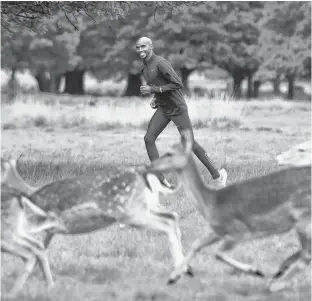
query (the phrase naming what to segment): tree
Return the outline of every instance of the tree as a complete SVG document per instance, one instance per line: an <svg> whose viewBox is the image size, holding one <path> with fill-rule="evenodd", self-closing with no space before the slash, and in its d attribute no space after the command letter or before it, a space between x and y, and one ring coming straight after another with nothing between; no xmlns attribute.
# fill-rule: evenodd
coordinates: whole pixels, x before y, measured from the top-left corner
<svg viewBox="0 0 312 301"><path fill-rule="evenodd" d="M127 78L127 86L124 92L124 96L129 96L140 95L139 88L141 84L140 70L141 62L135 50L135 43L138 38L143 35L147 35L153 39L153 33L150 28L157 25L153 19L155 12L153 7L138 7L132 9L125 18L121 17L112 25L110 27L115 36L114 44L111 44L103 58L103 63L107 68L93 68L93 74L99 79L113 78L119 80ZM157 43L153 46L157 47Z"/></svg>
<svg viewBox="0 0 312 301"><path fill-rule="evenodd" d="M157 38L162 39L167 47L163 47L162 54L167 57L178 72L182 80L185 94L189 94L188 80L189 76L195 71L201 71L211 67L210 53L205 50L208 44L212 43L217 40L222 31L215 14L216 3L212 2L206 2L194 7L190 7L174 15L168 14L165 23L158 32Z"/></svg>
<svg viewBox="0 0 312 301"><path fill-rule="evenodd" d="M45 34L36 34L30 44L31 54L30 65L30 69L34 76L37 80L40 91L43 91L55 93L59 91L59 86L61 78L64 74L66 79L66 74L77 67L82 60L76 50L80 42L80 31L75 31L70 24L65 23L61 26L58 25L63 22L65 18L60 12L57 13L45 23ZM83 91L83 84L78 91L82 93ZM81 19L79 23L83 23Z"/></svg>
<svg viewBox="0 0 312 301"><path fill-rule="evenodd" d="M6 70L11 71L11 77L9 81L9 99L12 100L16 97L17 91L16 92L17 85L15 76L17 71L24 70L29 67L29 55L30 51L29 46L29 41L33 36L31 33L15 34L13 36L9 36L6 31L2 30L1 45L1 64L2 68Z"/></svg>
<svg viewBox="0 0 312 301"><path fill-rule="evenodd" d="M125 15L130 8L135 7L151 7L155 10L159 9L163 9L167 11L173 11L178 8L184 6L197 5L197 3L192 1L184 3L181 3L173 1L156 1L158 2L149 1L140 2L130 1L75 1L6 1L1 3L1 27L12 33L13 26L19 30L27 29L38 32L41 31L45 31L44 27L41 27L40 24L47 19L52 18L56 13L60 13L66 18L68 23L76 30L79 30L79 17L87 17L93 20L98 18L103 19L103 18L112 20L117 19L121 16Z"/></svg>
<svg viewBox="0 0 312 301"><path fill-rule="evenodd" d="M188 64L192 66L196 65L196 70L203 70L206 68L211 68L215 65L224 70L233 78L234 86L234 93L236 97L241 97L241 83L247 76L249 85L247 97L251 97L252 93L252 79L261 62L258 55L259 23L262 17L263 3L247 2L206 2L194 7L189 8L178 15L178 18L168 22L173 29L169 35L170 45L180 45L190 59L197 64Z"/></svg>
<svg viewBox="0 0 312 301"><path fill-rule="evenodd" d="M80 32L59 32L57 33L48 31L50 32L43 37L36 37L31 45L33 60L31 68L35 75L38 81L41 92L42 91L48 91L54 93L58 92L59 88L59 85L62 75L65 74L77 66L82 59L77 55L76 50L80 40ZM48 82L44 79L43 74L48 74ZM47 83L48 87L40 87L43 83Z"/></svg>
<svg viewBox="0 0 312 301"><path fill-rule="evenodd" d="M172 12L185 6L198 5L198 2L172 2L168 1L148 2L99 2L95 1L83 2L67 2L37 1L29 2L23 1L19 2L13 1L3 2L1 7L2 25L2 29L6 30L8 34L18 33L25 29L29 29L39 34L32 43L32 53L38 60L31 62L32 69L37 80L39 88L44 91L47 90L52 91L56 90L62 74L65 76L65 92L73 94L79 94L83 93L83 76L86 70L90 69L95 74L104 73L98 70L104 67L105 62L99 57L104 56L103 49L105 49L112 46L112 34L107 34L108 31L112 29L111 25L108 21L114 22L126 15L133 10L142 10L147 9L152 17L159 10L166 12ZM103 42L107 42L107 47L102 43L103 48L98 47L94 47L99 40L93 41L92 45L86 47L87 43L90 39L87 31L91 30L91 39L97 37ZM90 50L92 46L96 51L102 51L102 54L94 59L90 57ZM98 28L90 28L90 22L94 24L98 27L102 25L105 27L103 36ZM74 38L74 47L70 47L70 43ZM109 62L107 71L113 63ZM59 44L63 40L64 45ZM79 34L74 32L79 30ZM68 63L65 62L67 57Z"/></svg>
<svg viewBox="0 0 312 301"><path fill-rule="evenodd" d="M123 13L122 9L125 8L125 3L103 2L58 2L46 1L44 2L6 2L1 6L2 22L2 30L5 31L8 37L13 34L16 38L26 32L33 34L31 39L23 41L28 45L31 54L28 60L28 66L31 71L38 82L39 91L57 92L62 75L65 77L65 92L73 94L83 94L83 76L87 68L78 50L84 51L83 47L79 48L81 35L89 25L104 20L114 19ZM11 51L2 47L2 52ZM32 30L23 30L26 28Z"/></svg>
<svg viewBox="0 0 312 301"><path fill-rule="evenodd" d="M222 69L226 70L233 79L233 93L235 97L241 98L241 86L242 82L246 77L248 81L247 98L253 97L253 77L261 64L261 60L258 54L259 45L258 42L260 34L259 24L261 20L263 12L263 3L259 2L220 2L218 6L218 14L224 33L220 34L219 38L215 43L211 45L211 52L212 62Z"/></svg>
<svg viewBox="0 0 312 301"><path fill-rule="evenodd" d="M274 90L278 92L279 81L284 76L288 83L288 92L287 99L294 99L294 87L295 79L307 72L305 66L311 62L311 2L271 2L266 4L266 8L267 14L265 18L262 40L261 54L263 62L261 68L264 72L268 71L274 74L275 78L275 85Z"/></svg>
<svg viewBox="0 0 312 301"><path fill-rule="evenodd" d="M201 22L199 27L195 23L191 28L191 22L194 10L201 11L205 9L208 15L210 6L209 2L200 3L196 6L186 7L181 8L175 11L157 10L155 14L153 7L139 8L133 10L128 14L126 18L119 18L120 26L116 32L116 43L106 57L106 63L111 64L118 75L122 78L128 78L129 82L125 91L125 95L137 95L139 92L139 86L141 82L139 71L140 61L135 51L135 43L138 38L142 36L147 36L152 39L155 52L159 55L163 56L169 60L180 75L182 79L186 94L188 91L187 81L190 74L202 66L204 62L195 50L194 46L189 43L189 38L192 34L204 31L209 36L208 32L214 32L214 29L209 30L208 21ZM103 72L100 75L105 76Z"/></svg>
<svg viewBox="0 0 312 301"><path fill-rule="evenodd" d="M85 72L91 69L95 66L100 67L102 59L105 55L104 49L112 46L112 40L108 39L112 35L107 25L101 25L100 21L97 24L98 28L95 28L94 22L88 18L80 18L79 23L80 31L75 31L73 27L67 22L65 17L61 13L57 13L52 17L44 22L45 29L45 33L41 34L28 31L24 31L14 34L14 39L7 35L8 47L2 43L2 53L8 56L12 55L12 44L22 43L24 47L18 45L14 48L19 56L23 56L27 62L27 67L38 81L39 90L43 92L58 92L61 78L65 76L65 92L72 94L84 94L83 77ZM14 63L17 59L16 58L9 60L5 60L6 67L14 68ZM24 34L28 38L21 40ZM15 70L21 70L18 66ZM28 52L24 51L26 47Z"/></svg>

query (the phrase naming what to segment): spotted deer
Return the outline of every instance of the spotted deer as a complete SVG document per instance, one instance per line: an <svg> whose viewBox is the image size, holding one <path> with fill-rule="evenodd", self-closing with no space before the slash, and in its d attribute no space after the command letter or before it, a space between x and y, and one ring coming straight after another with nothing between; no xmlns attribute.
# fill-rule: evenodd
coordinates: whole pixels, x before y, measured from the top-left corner
<svg viewBox="0 0 312 301"><path fill-rule="evenodd" d="M87 233L105 228L115 223L121 223L138 228L147 228L165 233L168 237L174 266L179 266L184 258L181 241L181 233L177 214L166 210L159 204L159 191L166 194L174 193L180 189L180 183L174 188L169 188L163 185L155 174L144 167L140 170L132 168L125 168L121 171L108 174L102 171L98 171L91 174L62 179L45 185L37 189L33 188L26 183L19 174L16 167L16 161L3 160L3 164L7 182L20 189L25 189L29 194L29 186L31 191L30 200L44 210L56 213L65 224L68 230L68 234L76 234ZM53 233L48 233L45 239L46 248L53 237ZM190 266L187 271L190 276L193 276Z"/></svg>
<svg viewBox="0 0 312 301"><path fill-rule="evenodd" d="M1 184L1 251L22 258L25 263L25 267L24 271L18 278L10 291L4 296L9 297L14 297L20 291L35 267L37 259L39 260L42 271L49 287L53 287L54 284L45 247L42 241L37 236L47 231L50 233L67 233L67 229L64 223L55 213L50 211L46 212L32 202L27 195L20 191L12 188L5 184Z"/></svg>
<svg viewBox="0 0 312 301"><path fill-rule="evenodd" d="M210 230L203 229L205 233L193 243L183 262L175 268L167 283L175 283L186 270L192 257L203 248L219 242L223 245L216 254L217 259L243 272L260 277L265 277L264 273L259 269L251 265L239 262L227 256L225 252L231 250L237 245L247 241L263 238L273 235L280 234L294 230L301 244L299 250L285 260L274 275L268 278L269 289L274 290L290 283L289 279L293 279L294 274L310 263L311 257L311 166L292 167L235 183L218 190L212 189L203 182L191 153L192 147L191 132L184 131L181 144L174 145L168 153L153 162L150 167L153 171L164 172L176 172L189 198L193 200L209 224ZM284 284L275 281L284 278Z"/></svg>

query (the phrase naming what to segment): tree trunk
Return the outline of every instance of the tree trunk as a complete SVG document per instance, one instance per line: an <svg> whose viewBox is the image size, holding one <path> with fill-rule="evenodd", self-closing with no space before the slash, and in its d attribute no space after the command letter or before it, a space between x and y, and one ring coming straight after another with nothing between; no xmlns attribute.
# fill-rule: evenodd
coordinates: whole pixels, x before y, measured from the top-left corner
<svg viewBox="0 0 312 301"><path fill-rule="evenodd" d="M281 94L280 89L280 75L277 75L275 79L273 81L273 89L274 95L278 96L279 95Z"/></svg>
<svg viewBox="0 0 312 301"><path fill-rule="evenodd" d="M73 71L69 71L65 73L65 86L64 93L66 93L74 95L83 95L84 93L83 77L84 77L85 70L77 70Z"/></svg>
<svg viewBox="0 0 312 301"><path fill-rule="evenodd" d="M184 94L188 96L190 95L190 91L188 83L188 79L192 72L195 71L195 68L189 69L185 67L181 67L183 68L180 68L180 73L183 86L183 90Z"/></svg>
<svg viewBox="0 0 312 301"><path fill-rule="evenodd" d="M57 93L59 92L59 88L62 75L60 74L55 74L48 72L43 71L39 71L34 77L35 77L38 83L38 87L40 92L46 92Z"/></svg>
<svg viewBox="0 0 312 301"><path fill-rule="evenodd" d="M50 83L49 92L53 93L57 93L56 78L57 77L53 74L51 74L50 81Z"/></svg>
<svg viewBox="0 0 312 301"><path fill-rule="evenodd" d="M140 89L140 87L142 84L140 73L130 73L129 71L127 81L127 85L126 89L124 93L124 96L141 96Z"/></svg>
<svg viewBox="0 0 312 301"><path fill-rule="evenodd" d="M242 98L241 97L241 85L244 78L244 74L243 74L242 70L238 69L236 70L234 70L233 74L232 72L233 82L233 90L231 94L231 98L232 97L236 99Z"/></svg>
<svg viewBox="0 0 312 301"><path fill-rule="evenodd" d="M261 85L261 81L259 80L255 80L253 84L253 98L258 98L259 96L259 90Z"/></svg>
<svg viewBox="0 0 312 301"><path fill-rule="evenodd" d="M53 78L54 86L55 84L54 89L52 86L51 88L51 92L54 93L59 93L60 85L62 77L62 75L60 74L53 74L51 78Z"/></svg>
<svg viewBox="0 0 312 301"><path fill-rule="evenodd" d="M34 76L38 83L38 87L40 92L49 92L50 88L50 80L48 76L47 72L43 71L40 71Z"/></svg>
<svg viewBox="0 0 312 301"><path fill-rule="evenodd" d="M294 98L294 90L295 76L293 75L289 75L287 76L288 84L288 94L287 96L288 100L293 100Z"/></svg>
<svg viewBox="0 0 312 301"><path fill-rule="evenodd" d="M249 74L247 78L247 93L246 95L247 99L251 99L253 95L253 83L252 79L253 75L251 74Z"/></svg>
<svg viewBox="0 0 312 301"><path fill-rule="evenodd" d="M49 92L57 94L58 92L59 94L59 89L62 76L63 75L59 74L50 73L49 88Z"/></svg>
<svg viewBox="0 0 312 301"><path fill-rule="evenodd" d="M16 70L14 69L12 69L11 77L10 77L8 85L9 91L8 90L9 94L8 92L9 103L12 103L16 97L17 95L17 87L16 74Z"/></svg>

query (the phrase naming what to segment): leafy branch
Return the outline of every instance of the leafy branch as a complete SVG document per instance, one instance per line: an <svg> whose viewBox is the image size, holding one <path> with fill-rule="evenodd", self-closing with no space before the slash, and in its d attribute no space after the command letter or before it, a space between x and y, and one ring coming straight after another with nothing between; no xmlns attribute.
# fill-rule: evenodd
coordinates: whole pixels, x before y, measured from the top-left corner
<svg viewBox="0 0 312 301"><path fill-rule="evenodd" d="M39 24L46 18L50 18L59 12L63 13L67 20L73 27L75 30L79 30L77 16L82 16L87 17L96 22L97 17L101 16L110 19L118 19L119 17L124 15L134 7L154 7L155 11L160 8L168 12L172 12L186 7L199 5L202 2L189 1L191 2L165 1L120 1L112 2L108 1L103 2L95 1L30 1L1 1L1 25L3 29L7 30L16 26L20 30L25 28L32 31L36 31Z"/></svg>

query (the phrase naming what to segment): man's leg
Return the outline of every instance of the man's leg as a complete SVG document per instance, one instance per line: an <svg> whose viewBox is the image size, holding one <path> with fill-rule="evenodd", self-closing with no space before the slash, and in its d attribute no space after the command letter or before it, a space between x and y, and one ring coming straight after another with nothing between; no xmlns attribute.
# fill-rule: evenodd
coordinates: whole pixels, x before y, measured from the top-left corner
<svg viewBox="0 0 312 301"><path fill-rule="evenodd" d="M193 135L193 131L190 119L187 111L186 111L181 114L176 116L170 116L171 120L174 122L178 129L180 133L184 130L187 129L191 130L193 141L193 151L194 153L197 157L205 166L207 168L213 179L216 179L220 177L219 171L218 170L214 165L201 145L196 142Z"/></svg>
<svg viewBox="0 0 312 301"><path fill-rule="evenodd" d="M160 157L159 156L159 155L155 142L160 133L163 131L170 121L170 119L159 109L158 108L152 117L149 123L146 135L144 137L145 144L148 155L151 162ZM158 178L162 181L165 179L163 174L159 172Z"/></svg>

